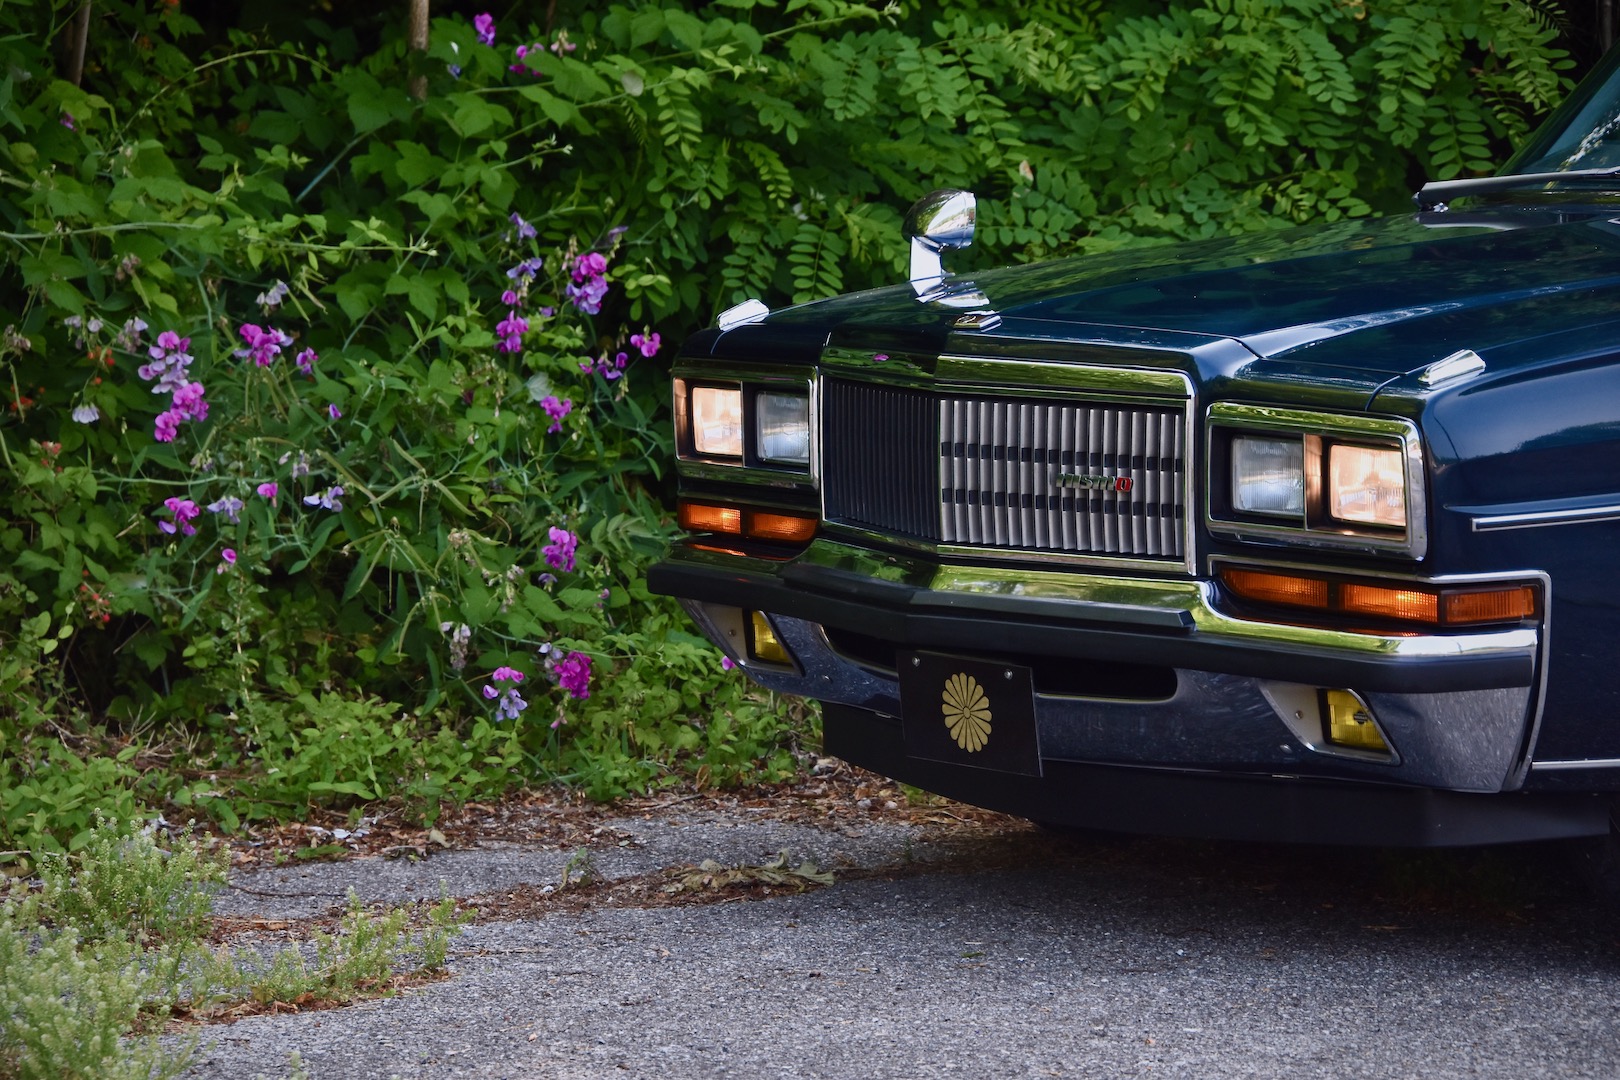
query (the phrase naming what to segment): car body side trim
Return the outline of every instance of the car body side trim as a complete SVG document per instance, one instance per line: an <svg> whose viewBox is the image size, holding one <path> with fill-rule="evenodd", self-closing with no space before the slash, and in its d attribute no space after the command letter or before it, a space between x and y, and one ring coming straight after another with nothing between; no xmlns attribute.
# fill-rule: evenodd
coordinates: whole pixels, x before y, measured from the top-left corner
<svg viewBox="0 0 1620 1080"><path fill-rule="evenodd" d="M1603 759L1532 760L1530 767L1534 770L1545 770L1549 771L1560 770L1615 769L1620 769L1620 758Z"/></svg>
<svg viewBox="0 0 1620 1080"><path fill-rule="evenodd" d="M1583 524L1620 520L1620 503L1598 506L1517 513L1474 516L1471 524L1473 533L1561 525Z"/></svg>

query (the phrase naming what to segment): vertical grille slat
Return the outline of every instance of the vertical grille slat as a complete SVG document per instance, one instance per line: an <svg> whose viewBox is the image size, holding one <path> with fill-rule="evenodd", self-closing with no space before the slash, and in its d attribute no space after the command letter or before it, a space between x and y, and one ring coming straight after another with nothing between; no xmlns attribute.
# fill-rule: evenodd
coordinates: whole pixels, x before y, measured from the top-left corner
<svg viewBox="0 0 1620 1080"><path fill-rule="evenodd" d="M828 520L899 538L1021 551L1177 559L1184 557L1186 452L1184 407L1103 401L1056 401L946 394L829 377L822 389L823 494Z"/></svg>

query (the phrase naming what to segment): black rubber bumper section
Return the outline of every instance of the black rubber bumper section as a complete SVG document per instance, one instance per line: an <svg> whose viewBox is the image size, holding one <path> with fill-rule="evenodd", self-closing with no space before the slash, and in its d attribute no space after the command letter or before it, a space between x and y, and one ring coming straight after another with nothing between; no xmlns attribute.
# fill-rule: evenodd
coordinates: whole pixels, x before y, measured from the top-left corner
<svg viewBox="0 0 1620 1080"><path fill-rule="evenodd" d="M1046 761L1040 778L907 757L898 721L850 707L827 704L823 712L825 753L859 766L952 799L1053 825L1131 833L1224 840L1392 847L1455 847L1609 835L1610 800L1606 795L1506 793L1474 794L1366 783L1177 771Z"/></svg>
<svg viewBox="0 0 1620 1080"><path fill-rule="evenodd" d="M1126 611L1098 608L1093 618L1073 613L1077 605L1063 605L1063 617L1047 617L1033 605L1018 605L997 597L951 596L906 585L846 575L775 573L760 573L740 564L734 569L679 561L678 555L651 568L648 587L656 593L784 615L892 642L898 647L962 651L973 655L1048 656L1149 664L1374 692L1428 693L1529 686L1534 680L1535 658L1528 650L1520 655L1400 657L1322 652L1196 633L1190 616L1172 611Z"/></svg>

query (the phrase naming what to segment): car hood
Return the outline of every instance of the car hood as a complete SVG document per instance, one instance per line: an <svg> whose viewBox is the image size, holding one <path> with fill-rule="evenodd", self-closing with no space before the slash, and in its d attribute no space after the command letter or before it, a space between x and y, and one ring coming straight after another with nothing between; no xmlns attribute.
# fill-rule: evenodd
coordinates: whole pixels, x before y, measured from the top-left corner
<svg viewBox="0 0 1620 1080"><path fill-rule="evenodd" d="M991 310L1002 316L995 339L1079 337L1100 343L1140 341L1145 330L1169 340L1236 339L1255 358L1287 361L1278 367L1321 364L1383 378L1411 371L1464 347L1512 363L1528 341L1614 318L1620 310L1620 224L1596 213L1524 208L1509 211L1428 214L1357 221L1082 257L947 278L948 298L919 300L909 286L884 288L785 309L731 334L772 339L819 337L819 343L893 342L898 334L919 349L971 348L950 332L964 311Z"/></svg>

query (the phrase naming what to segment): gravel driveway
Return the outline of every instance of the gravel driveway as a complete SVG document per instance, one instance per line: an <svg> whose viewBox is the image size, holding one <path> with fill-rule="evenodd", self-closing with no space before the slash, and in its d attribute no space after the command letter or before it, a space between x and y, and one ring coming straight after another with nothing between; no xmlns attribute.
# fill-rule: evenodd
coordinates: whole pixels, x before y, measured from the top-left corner
<svg viewBox="0 0 1620 1080"><path fill-rule="evenodd" d="M590 823L590 844L500 841L411 861L375 858L241 871L217 907L224 914L300 920L331 910L352 886L368 901L437 895L442 885L485 911L452 947L452 977L393 997L325 1011L255 1017L207 1028L191 1077L289 1076L294 1052L311 1078L462 1077L1130 1077L1613 1077L1620 1073L1620 930L1571 883L1551 849L1393 853L1046 834L1018 821L940 810L920 813L835 798L794 815L716 798L647 808ZM667 867L769 865L785 852L787 869L806 859L838 876L829 887L680 892L632 884L683 880ZM598 885L557 890L568 863L592 865Z"/></svg>

